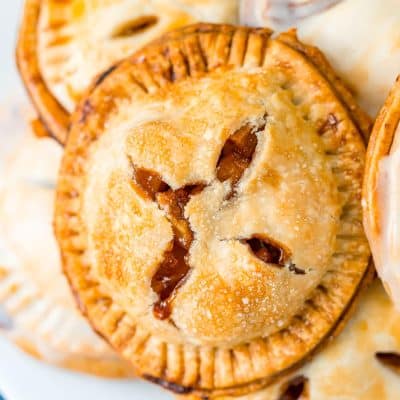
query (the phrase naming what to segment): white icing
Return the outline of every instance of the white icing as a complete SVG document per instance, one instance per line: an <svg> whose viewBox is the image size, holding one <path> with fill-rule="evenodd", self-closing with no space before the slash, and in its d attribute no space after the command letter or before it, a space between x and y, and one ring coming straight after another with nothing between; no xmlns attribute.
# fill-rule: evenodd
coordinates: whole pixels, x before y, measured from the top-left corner
<svg viewBox="0 0 400 400"><path fill-rule="evenodd" d="M400 189L398 173L400 169L400 147L396 146L389 155L380 161L377 183L378 203L380 219L381 234L377 237L370 237L370 242L374 257L375 264L379 275L383 282L385 287L395 304L397 309L400 310ZM400 135L400 123L394 136Z"/></svg>

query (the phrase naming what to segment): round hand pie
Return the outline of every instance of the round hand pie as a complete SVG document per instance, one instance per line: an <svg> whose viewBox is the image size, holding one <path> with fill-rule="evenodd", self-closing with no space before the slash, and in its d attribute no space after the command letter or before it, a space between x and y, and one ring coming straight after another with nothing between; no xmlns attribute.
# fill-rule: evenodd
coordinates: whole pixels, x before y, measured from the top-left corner
<svg viewBox="0 0 400 400"><path fill-rule="evenodd" d="M66 273L82 309L96 329L131 362L140 375L177 392L212 396L225 393L240 394L264 385L305 358L340 325L367 273L370 254L361 223L361 187L365 150L362 133L367 134L369 124L317 50L301 45L292 32L273 39L269 30L200 24L171 33L125 60L85 97L74 115L59 178L55 225Z"/></svg>
<svg viewBox="0 0 400 400"><path fill-rule="evenodd" d="M17 51L17 60L22 77L40 116L51 133L61 142L65 142L69 121L69 113L73 111L76 103L93 78L124 57L130 54L164 32L200 20L212 22L235 22L237 10L236 0L91 0L26 0L25 11Z"/></svg>
<svg viewBox="0 0 400 400"><path fill-rule="evenodd" d="M1 244L5 247L0 249L1 256L0 277L0 330L23 350L40 359L55 365L98 375L111 377L132 376L133 372L129 364L116 355L104 341L96 335L78 311L61 270L58 251L52 228L52 218L56 173L62 154L61 147L51 139L36 139L31 133L25 136L9 164L1 181L4 186L0 193Z"/></svg>
<svg viewBox="0 0 400 400"><path fill-rule="evenodd" d="M398 308L400 304L400 272L399 268L400 260L399 210L400 200L398 187L400 155L400 79L399 77L376 121L368 148L368 152L365 175L363 195L364 201L364 224L371 246L376 267L387 291Z"/></svg>

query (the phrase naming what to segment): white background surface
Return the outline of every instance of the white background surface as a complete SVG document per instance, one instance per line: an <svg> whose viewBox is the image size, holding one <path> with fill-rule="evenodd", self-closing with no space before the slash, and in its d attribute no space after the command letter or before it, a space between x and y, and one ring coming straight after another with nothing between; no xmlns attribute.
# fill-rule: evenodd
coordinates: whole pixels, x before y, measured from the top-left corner
<svg viewBox="0 0 400 400"><path fill-rule="evenodd" d="M116 381L95 378L84 375L67 372L56 368L45 365L23 354L17 349L0 336L0 392L9 400L84 400L89 399L106 400L167 400L172 398L171 396L157 387L149 384L137 381ZM17 28L21 10L22 0L1 0L0 30L0 107L11 103L11 99L24 95L15 67L14 52ZM0 150L4 150L5 146L4 140L13 133L1 131L0 125Z"/></svg>

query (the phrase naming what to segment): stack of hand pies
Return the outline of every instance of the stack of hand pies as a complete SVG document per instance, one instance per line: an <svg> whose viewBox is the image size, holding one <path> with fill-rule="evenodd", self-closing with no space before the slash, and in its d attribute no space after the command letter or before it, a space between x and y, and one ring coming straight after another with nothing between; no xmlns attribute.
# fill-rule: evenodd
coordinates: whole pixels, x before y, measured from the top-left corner
<svg viewBox="0 0 400 400"><path fill-rule="evenodd" d="M10 166L9 178L1 194L0 213L16 261L0 270L0 298L9 320L5 330L23 332L16 341L45 360L104 375L119 376L134 374L189 399L384 399L396 399L400 384L387 366L400 369L400 319L377 281L363 294L376 275L363 225L362 188L371 122L319 50L299 41L294 30L278 34L266 28L236 26L237 1L187 0L27 0L17 51L18 65L38 118L33 129L42 139L29 134ZM400 89L394 90L377 123L368 158L364 202L371 240L379 236L387 244L384 226L378 192L379 159L397 151L395 132L400 116ZM397 283L389 277L384 280L393 297ZM54 237L50 229L54 204ZM82 317L73 307L74 296ZM40 342L52 345L45 352ZM64 276L57 269L61 262Z"/></svg>

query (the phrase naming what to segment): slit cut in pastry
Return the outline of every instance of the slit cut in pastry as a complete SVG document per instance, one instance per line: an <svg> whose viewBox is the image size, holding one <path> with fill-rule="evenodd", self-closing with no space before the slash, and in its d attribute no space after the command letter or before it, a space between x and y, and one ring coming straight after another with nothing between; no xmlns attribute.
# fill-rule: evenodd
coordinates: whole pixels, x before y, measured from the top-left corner
<svg viewBox="0 0 400 400"><path fill-rule="evenodd" d="M28 91L39 114L49 131L61 144L65 141L69 124L69 115L74 109L86 88L95 77L123 58L129 55L164 32L198 21L234 23L237 17L237 0L70 0L27 0L20 32L17 50L17 59L21 75Z"/></svg>
<svg viewBox="0 0 400 400"><path fill-rule="evenodd" d="M61 269L59 255L52 228L52 216L57 169L61 158L62 148L50 138L36 139L30 131L23 139L17 151L7 166L2 181L3 186L0 195L1 241L9 258L2 257L0 271L0 330L23 350L41 360L55 365L97 375L111 377L124 377L133 376L133 372L129 364L118 357L106 343L92 331L91 327L80 315Z"/></svg>
<svg viewBox="0 0 400 400"><path fill-rule="evenodd" d="M371 279L370 254L362 226L361 187L369 122L317 50L300 44L292 31L272 39L270 30L200 23L166 35L122 62L84 98L75 114L60 171L56 202L55 226L65 272L83 310L93 325L132 364L139 375L178 393L213 397L224 394L238 395L263 387L306 359L328 338L340 330L361 287Z"/></svg>
<svg viewBox="0 0 400 400"><path fill-rule="evenodd" d="M400 138L400 78L398 78L386 102L377 118L368 147L367 159L363 191L364 225L371 247L377 271L386 289L398 309L400 309L400 242L399 227L400 221L399 214L400 198L399 194Z"/></svg>

